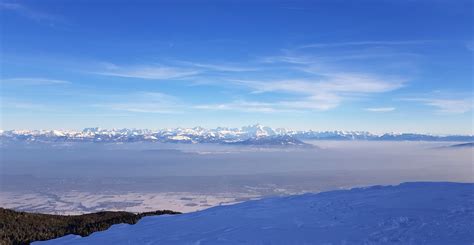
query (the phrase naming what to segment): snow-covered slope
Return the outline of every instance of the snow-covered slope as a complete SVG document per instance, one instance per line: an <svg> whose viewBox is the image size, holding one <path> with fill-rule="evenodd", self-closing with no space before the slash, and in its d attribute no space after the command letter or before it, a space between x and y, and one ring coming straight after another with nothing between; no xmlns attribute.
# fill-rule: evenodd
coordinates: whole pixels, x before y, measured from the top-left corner
<svg viewBox="0 0 474 245"><path fill-rule="evenodd" d="M172 216L159 216L142 218L136 225L116 225L104 232L98 232L84 238L72 235L41 243L42 244L474 244L474 184L448 183L406 183L397 186L375 187L275 198L251 201L229 206L221 206L198 212Z"/></svg>

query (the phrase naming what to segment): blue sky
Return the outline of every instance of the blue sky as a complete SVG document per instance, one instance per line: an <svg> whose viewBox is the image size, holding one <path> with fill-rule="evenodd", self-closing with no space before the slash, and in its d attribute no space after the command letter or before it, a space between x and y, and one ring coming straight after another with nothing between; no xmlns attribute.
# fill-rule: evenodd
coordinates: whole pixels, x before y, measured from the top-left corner
<svg viewBox="0 0 474 245"><path fill-rule="evenodd" d="M1 23L1 129L80 129L84 127L137 128L242 126L255 123L297 129L334 130L362 130L374 132L415 132L445 134L473 134L473 1L255 1L105 1L2 1L0 5Z"/></svg>

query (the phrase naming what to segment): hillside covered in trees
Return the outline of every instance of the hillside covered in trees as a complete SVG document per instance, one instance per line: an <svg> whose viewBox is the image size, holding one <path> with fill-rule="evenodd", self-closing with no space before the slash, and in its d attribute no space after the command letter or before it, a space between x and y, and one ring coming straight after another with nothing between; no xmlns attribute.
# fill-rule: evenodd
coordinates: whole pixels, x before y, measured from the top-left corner
<svg viewBox="0 0 474 245"><path fill-rule="evenodd" d="M117 212L107 211L95 213L79 215L73 215L69 216L19 212L12 210L0 208L0 245L15 244L28 244L34 241L47 240L57 238L69 234L75 234L83 236L87 236L94 232L106 230L112 225L122 223L134 224L144 216L170 214L179 214L179 212L164 210L136 214L127 212Z"/></svg>

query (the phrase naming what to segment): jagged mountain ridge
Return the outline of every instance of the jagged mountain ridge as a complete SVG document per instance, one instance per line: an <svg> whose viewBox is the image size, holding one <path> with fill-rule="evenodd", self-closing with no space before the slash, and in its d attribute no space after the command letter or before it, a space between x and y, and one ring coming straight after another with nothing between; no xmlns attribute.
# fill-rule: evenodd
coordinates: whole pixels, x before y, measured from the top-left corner
<svg viewBox="0 0 474 245"><path fill-rule="evenodd" d="M294 137L287 135L273 135L271 136L259 137L255 137L240 141L234 142L229 143L229 144L238 145L258 145L279 146L313 146L302 141Z"/></svg>
<svg viewBox="0 0 474 245"><path fill-rule="evenodd" d="M452 145L449 147L454 148L470 148L474 147L474 142L468 142L470 143L465 143Z"/></svg>
<svg viewBox="0 0 474 245"><path fill-rule="evenodd" d="M0 131L0 138L4 140L48 142L138 142L142 141L146 142L197 143L222 143L226 144L239 142L242 144L251 144L260 145L264 143L280 145L286 141L281 141L282 136L287 139L292 138L294 140L285 140L290 144L294 145L296 141L307 140L371 140L394 141L452 141L469 142L474 140L474 136L470 135L453 135L443 136L423 134L403 133L389 133L378 135L363 131L330 131L294 130L281 128L275 129L257 124L251 126L247 126L240 128L230 128L220 127L212 129L206 129L201 127L187 128L161 129L156 130L142 129L114 129L86 128L81 131L57 130L18 130ZM279 142L272 142L272 139L279 140Z"/></svg>

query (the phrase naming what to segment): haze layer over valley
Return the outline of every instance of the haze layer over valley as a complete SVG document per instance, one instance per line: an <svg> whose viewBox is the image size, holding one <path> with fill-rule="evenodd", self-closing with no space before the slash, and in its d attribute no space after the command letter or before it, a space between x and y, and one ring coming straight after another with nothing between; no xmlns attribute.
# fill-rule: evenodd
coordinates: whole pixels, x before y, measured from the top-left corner
<svg viewBox="0 0 474 245"><path fill-rule="evenodd" d="M395 184L408 181L443 181L472 182L472 147L449 147L461 142L365 141L356 140L338 141L304 140L310 147L278 146L268 145L256 146L203 143L199 144L183 144L152 142L126 142L104 143L82 142L51 142L17 141L2 145L0 206L17 210L66 214L86 213L104 210L122 210L136 212L164 209L186 212L268 196L296 194L379 184Z"/></svg>

